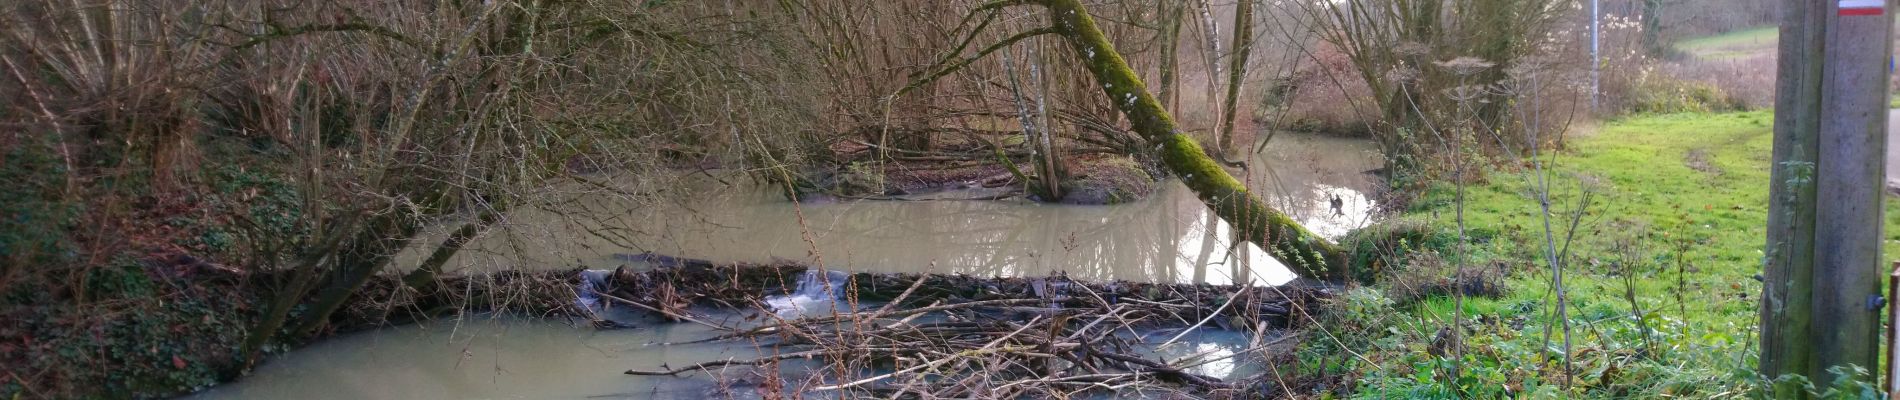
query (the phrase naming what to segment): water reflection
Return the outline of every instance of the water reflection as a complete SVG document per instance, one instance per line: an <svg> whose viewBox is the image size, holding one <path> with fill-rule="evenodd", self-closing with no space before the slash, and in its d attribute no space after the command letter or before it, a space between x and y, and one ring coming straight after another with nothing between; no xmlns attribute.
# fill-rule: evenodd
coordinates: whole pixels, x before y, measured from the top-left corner
<svg viewBox="0 0 1900 400"><path fill-rule="evenodd" d="M643 329L607 331L571 327L557 322L504 317L472 316L466 321L441 321L382 329L326 340L265 363L250 375L191 397L202 399L412 399L487 398L583 399L600 398L701 399L714 395L715 377L693 375L679 378L627 376L618 373L630 368L655 368L663 363L682 365L714 359L758 356L757 348L719 344L659 346L652 343L700 339L715 332L693 324L655 324Z"/></svg>
<svg viewBox="0 0 1900 400"><path fill-rule="evenodd" d="M752 358L786 350L755 342L739 341L681 344L720 333L696 324L640 320L638 329L604 331L565 325L558 321L473 314L466 321L444 320L375 330L329 339L272 359L245 377L185 398L205 400L240 399L752 399L797 397L800 393L782 393L768 398L757 371L743 368L661 377L622 375L622 370L678 367L712 360ZM1128 332L1123 337L1142 337L1130 351L1142 356L1184 365L1189 372L1232 380L1260 373L1260 364L1247 356L1250 334L1207 327L1190 332L1165 349L1151 347L1180 332L1176 330ZM794 390L814 371L826 369L823 360L784 360L778 368ZM735 324L739 315L702 309L714 320ZM1140 392L1119 397L1143 398Z"/></svg>
<svg viewBox="0 0 1900 400"><path fill-rule="evenodd" d="M570 193L549 193L557 205L511 213L504 227L482 237L450 263L456 268L609 268L619 264L613 254L650 252L716 260L765 262L778 258L806 261L818 260L829 267L860 271L953 273L986 276L1012 276L1063 273L1079 279L1113 279L1175 283L1284 283L1295 277L1255 245L1232 242L1232 228L1217 218L1180 182L1165 182L1154 196L1136 203L1113 206L1070 206L991 201L853 202L801 205L785 202L772 191L743 184L728 186L708 180L691 197L642 199ZM1337 236L1366 223L1375 205L1367 196L1375 183L1362 172L1378 167L1378 158L1368 141L1282 134L1255 161L1246 181L1269 201L1322 236ZM399 258L397 265L412 265L424 255L418 250Z"/></svg>
<svg viewBox="0 0 1900 400"><path fill-rule="evenodd" d="M1175 365L1181 365L1188 372L1226 380L1240 379L1263 372L1260 368L1261 364L1251 361L1246 354L1252 336L1243 332L1203 327L1186 334L1168 346L1155 348L1139 347L1135 350L1144 356L1161 359ZM1171 338L1175 331L1165 330L1146 334L1142 342L1159 345ZM1262 340L1269 340L1278 333L1268 333L1269 337Z"/></svg>

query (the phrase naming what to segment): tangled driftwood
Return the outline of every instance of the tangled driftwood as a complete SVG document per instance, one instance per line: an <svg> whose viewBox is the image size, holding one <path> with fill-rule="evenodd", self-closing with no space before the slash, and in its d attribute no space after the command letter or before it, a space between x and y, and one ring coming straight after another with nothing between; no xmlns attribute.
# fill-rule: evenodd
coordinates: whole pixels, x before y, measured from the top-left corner
<svg viewBox="0 0 1900 400"><path fill-rule="evenodd" d="M785 320L768 311L742 326L721 325L693 312L696 307L766 311L766 297L788 294L810 267L792 262L758 263L722 263L649 254L621 256L625 261L653 266L645 269L621 268L587 280L581 270L445 275L430 293L415 292L394 276L373 281L335 321L340 330L362 329L475 309L598 320L593 311L577 306L574 298L586 290L611 304L644 310L671 320L713 326L718 333L694 342L728 341L776 347L775 353L755 358L719 360L675 368L625 371L635 375L677 375L753 366L763 375L777 375L779 361L815 359L829 366L808 377L802 389L876 395L880 397L959 398L1067 397L1086 392L1160 391L1197 397L1253 397L1280 391L1272 377L1230 380L1193 373L1193 367L1231 357L1257 358L1301 335L1274 333L1298 330L1310 319L1308 308L1325 295L1312 289L1119 282L1080 282L1060 276L1033 278L989 278L954 275L877 274L822 274L842 297L836 312ZM1254 338L1244 351L1215 358L1199 355L1171 361L1142 354L1141 349L1167 346L1199 328L1246 331Z"/></svg>
<svg viewBox="0 0 1900 400"><path fill-rule="evenodd" d="M839 288L847 305L832 313L796 319L774 319L754 327L726 329L724 333L695 342L740 341L776 345L779 353L756 358L719 360L674 368L626 371L634 375L676 375L744 366L765 368L770 375L780 361L818 359L832 367L803 390L860 392L885 397L965 398L1065 397L1091 391L1165 390L1204 397L1246 397L1267 379L1230 381L1191 372L1192 366L1217 360L1192 357L1179 364L1140 355L1138 348L1170 345L1193 329L1233 329L1254 333L1257 338L1298 325L1307 304L1316 299L1316 291L1288 288L1259 288L1119 282L1096 283L1072 281L1062 277L1028 278L984 278L964 276L858 273L827 283ZM772 281L752 271L767 271L791 281L803 268L680 262L631 280L648 292L664 287L707 289L699 281ZM1255 357L1257 352L1283 344L1297 335L1283 335L1271 340L1256 339L1247 350L1226 357ZM1142 343L1142 336L1123 333L1181 330L1166 341ZM731 297L736 293L714 291L703 300L729 304L758 300ZM661 301L633 290L621 302ZM660 281L657 276L696 277L698 281ZM664 304L641 304L642 309L665 310Z"/></svg>

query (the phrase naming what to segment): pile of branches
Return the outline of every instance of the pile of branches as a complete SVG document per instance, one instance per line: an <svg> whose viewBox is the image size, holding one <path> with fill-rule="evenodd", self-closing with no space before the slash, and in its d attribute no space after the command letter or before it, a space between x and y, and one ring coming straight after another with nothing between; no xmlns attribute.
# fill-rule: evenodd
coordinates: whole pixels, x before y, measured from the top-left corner
<svg viewBox="0 0 1900 400"><path fill-rule="evenodd" d="M470 274L443 274L421 286L405 282L402 275L377 275L349 297L341 311L330 317L331 333L358 331L408 323L464 312L506 312L545 318L587 319L601 324L600 313L579 306L576 299L589 290L614 304L633 306L677 322L694 320L688 308L694 305L728 308L745 308L757 302L770 289L792 284L807 267L787 261L768 263L715 263L711 261L649 254L620 255L620 259L632 264L601 273L600 281L590 287L588 275L595 272L582 269L535 271L500 271ZM288 280L283 276L256 276L258 283ZM637 268L641 263L655 268Z"/></svg>
<svg viewBox="0 0 1900 400"><path fill-rule="evenodd" d="M732 341L771 346L777 351L757 358L718 360L674 368L626 371L632 375L680 375L739 367L754 368L780 389L779 363L800 360L821 360L826 366L807 379L800 392L827 391L892 398L1066 398L1081 394L1126 393L1181 395L1206 398L1254 397L1282 391L1278 379L1267 374L1233 381L1192 372L1196 366L1238 357L1254 358L1289 345L1298 334L1273 335L1298 326L1307 305L1318 299L1319 292L1305 289L1153 284L1124 282L1086 283L1060 278L982 278L961 276L859 273L831 283L846 296L830 313L784 320L766 312L767 322L747 328L724 328L724 333L690 343ZM1242 351L1216 356L1197 354L1173 362L1144 355L1138 349L1170 346L1195 329L1229 329L1250 332L1255 339ZM1165 333L1144 338L1141 333Z"/></svg>
<svg viewBox="0 0 1900 400"><path fill-rule="evenodd" d="M789 294L810 266L788 261L768 263L723 263L651 254L620 255L622 260L652 268L625 267L610 271L518 271L442 276L430 291L407 288L394 276L374 280L336 320L340 332L475 310L600 320L596 311L576 306L575 298L588 291L612 307L631 306L668 320L712 326L717 334L689 343L732 342L776 349L757 358L720 360L673 368L625 371L633 375L682 375L745 367L767 378L774 393L785 388L893 398L976 398L1069 397L1086 394L1174 395L1203 398L1266 398L1290 389L1273 373L1231 380L1195 373L1196 366L1239 358L1234 364L1257 362L1294 344L1311 315L1326 292L1309 288L1073 281L1062 276L1035 278L988 278L957 275L860 273L823 275L842 297L833 310L793 319L778 317L765 302L768 296ZM1171 346L1198 329L1248 332L1253 339L1243 350L1224 354L1195 354L1170 361L1142 351ZM824 364L796 386L784 384L779 363L814 359ZM708 308L763 311L742 326L726 325L694 312Z"/></svg>

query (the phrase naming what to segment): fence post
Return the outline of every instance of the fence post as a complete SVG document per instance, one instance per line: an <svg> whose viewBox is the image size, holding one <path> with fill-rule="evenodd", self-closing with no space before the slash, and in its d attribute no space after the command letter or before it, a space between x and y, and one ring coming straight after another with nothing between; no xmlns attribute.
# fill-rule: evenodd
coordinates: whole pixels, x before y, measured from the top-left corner
<svg viewBox="0 0 1900 400"><path fill-rule="evenodd" d="M1887 308L1889 316L1887 329L1888 349L1887 354L1886 387L1889 394L1888 399L1900 399L1900 305L1891 305ZM1892 265L1892 271L1889 277L1889 293L1887 297L1890 302L1900 298L1900 261L1895 261Z"/></svg>

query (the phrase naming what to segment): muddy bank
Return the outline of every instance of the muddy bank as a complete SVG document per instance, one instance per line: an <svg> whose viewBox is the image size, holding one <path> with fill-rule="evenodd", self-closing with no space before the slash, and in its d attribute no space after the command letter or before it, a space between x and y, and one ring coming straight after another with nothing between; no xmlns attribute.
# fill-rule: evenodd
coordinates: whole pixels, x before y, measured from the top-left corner
<svg viewBox="0 0 1900 400"><path fill-rule="evenodd" d="M1156 166L1125 156L1105 154L1081 154L1062 159L1060 185L1062 197L1054 199L1046 198L1028 185L1039 184L1040 177L1021 169L1029 166L1030 159L1012 161L1020 168L1015 172L995 159L951 160L931 158L899 158L883 161L854 161L836 167L810 170L804 173L798 200L818 203L842 200L882 200L905 201L950 200L1017 200L1082 205L1109 205L1130 203L1145 198L1156 190L1157 179L1163 176Z"/></svg>

